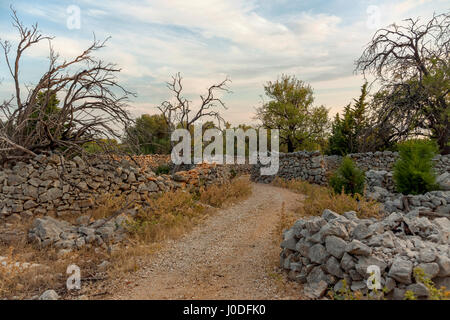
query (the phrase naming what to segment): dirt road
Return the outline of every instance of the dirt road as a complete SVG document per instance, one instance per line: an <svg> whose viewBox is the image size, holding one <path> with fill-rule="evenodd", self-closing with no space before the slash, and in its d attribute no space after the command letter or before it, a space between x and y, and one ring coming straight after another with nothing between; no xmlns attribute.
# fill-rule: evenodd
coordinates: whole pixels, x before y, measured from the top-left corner
<svg viewBox="0 0 450 320"><path fill-rule="evenodd" d="M301 291L296 284L285 282L280 274L275 272L280 250L279 245L273 241L274 237L271 233L275 228L283 202L287 211L298 206L301 196L288 190L268 185L252 184L253 192L248 199L216 213L183 237L174 241L168 241L158 253L148 258L148 263L134 275L131 285L118 288L110 299L299 299Z"/></svg>

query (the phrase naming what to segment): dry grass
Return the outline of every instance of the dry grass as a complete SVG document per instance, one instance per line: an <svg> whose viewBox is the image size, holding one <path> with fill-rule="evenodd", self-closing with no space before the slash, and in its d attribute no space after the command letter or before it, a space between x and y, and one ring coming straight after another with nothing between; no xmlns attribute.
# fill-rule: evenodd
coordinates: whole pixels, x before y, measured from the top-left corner
<svg viewBox="0 0 450 320"><path fill-rule="evenodd" d="M172 239L177 238L185 233L202 221L211 213L213 208L219 208L247 197L251 194L251 185L248 178L241 177L226 184L218 185L212 185L206 188L202 188L198 193L192 193L181 190L165 193L157 197L146 200L149 207L140 209L134 219L128 222L128 226L131 233L146 243L153 243L168 239Z"/></svg>
<svg viewBox="0 0 450 320"><path fill-rule="evenodd" d="M146 208L141 208L133 219L128 222L128 228L131 234L147 243L158 242L170 238L175 238L184 233L185 230L189 229L205 216L207 212L204 206L200 205L194 198L193 194L180 190L165 193L158 197L148 199L147 203L150 207Z"/></svg>
<svg viewBox="0 0 450 320"><path fill-rule="evenodd" d="M19 244L12 247L0 246L0 255L6 256L6 266L0 265L0 297L11 299L23 299L32 297L41 294L44 290L53 289L63 296L69 294L65 287L66 279L70 275L66 274L67 268L70 264L75 264L80 267L82 279L91 277L96 271L97 265L102 261L108 258L107 253L95 253L93 250L85 249L69 253L63 257L59 256L56 249L52 248L38 250L27 244ZM16 262L38 264L38 267L21 268L14 265Z"/></svg>
<svg viewBox="0 0 450 320"><path fill-rule="evenodd" d="M297 219L299 219L298 213L292 212L286 212L285 207L285 203L283 202L280 212L278 214L278 219L274 229L272 232L272 236L274 244L279 245L279 243L283 240L282 237L283 232L288 229L291 228L294 223Z"/></svg>
<svg viewBox="0 0 450 320"><path fill-rule="evenodd" d="M343 194L335 194L332 189L328 187L311 184L307 182L299 180L289 180L289 181L277 178L273 181L273 185L289 189L295 192L306 195L306 197L302 205L297 209L297 213L301 216L320 216L325 208L341 214L348 211L355 211L360 218L375 217L380 217L380 212L379 205L376 201L368 200L358 195L354 196Z"/></svg>
<svg viewBox="0 0 450 320"><path fill-rule="evenodd" d="M249 181L248 177L241 177L232 181L232 182L221 185L212 185L205 189L201 189L199 193L199 200L203 203L218 208L231 204L237 201L248 197L251 193L251 185Z"/></svg>

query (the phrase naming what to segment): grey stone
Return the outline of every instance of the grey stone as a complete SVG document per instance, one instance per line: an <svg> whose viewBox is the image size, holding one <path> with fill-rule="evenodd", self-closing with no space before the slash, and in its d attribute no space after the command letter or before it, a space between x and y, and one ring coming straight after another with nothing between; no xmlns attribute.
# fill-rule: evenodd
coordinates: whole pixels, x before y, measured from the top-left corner
<svg viewBox="0 0 450 320"><path fill-rule="evenodd" d="M85 238L81 237L75 240L75 244L78 249L80 249L85 246L86 243Z"/></svg>
<svg viewBox="0 0 450 320"><path fill-rule="evenodd" d="M326 224L326 220L320 217L315 217L311 219L310 219L305 222L305 227L311 235L317 232Z"/></svg>
<svg viewBox="0 0 450 320"><path fill-rule="evenodd" d="M435 278L439 273L439 271L440 269L438 264L433 262L431 263L421 263L416 267L422 269L427 277L431 279Z"/></svg>
<svg viewBox="0 0 450 320"><path fill-rule="evenodd" d="M436 261L436 262L439 266L439 271L438 276L441 277L446 277L450 276L450 260L449 258L442 255L438 255Z"/></svg>
<svg viewBox="0 0 450 320"><path fill-rule="evenodd" d="M47 201L50 201L55 200L61 197L62 195L62 190L58 188L52 188L48 190L47 189L46 196Z"/></svg>
<svg viewBox="0 0 450 320"><path fill-rule="evenodd" d="M329 254L323 245L319 244L316 244L310 248L308 257L313 263L322 264L325 262L329 255Z"/></svg>
<svg viewBox="0 0 450 320"><path fill-rule="evenodd" d="M446 190L446 191L450 190L450 172L444 172L444 173L440 175L436 178L436 182L439 186L441 190Z"/></svg>
<svg viewBox="0 0 450 320"><path fill-rule="evenodd" d="M322 214L322 218L323 218L328 222L334 219L340 218L340 215L328 209L325 209Z"/></svg>
<svg viewBox="0 0 450 320"><path fill-rule="evenodd" d="M395 288L394 288L389 296L390 299L393 300L404 300L406 291L405 289Z"/></svg>
<svg viewBox="0 0 450 320"><path fill-rule="evenodd" d="M436 253L434 249L430 248L426 248L419 251L419 261L424 263L428 263L432 262L436 260Z"/></svg>
<svg viewBox="0 0 450 320"><path fill-rule="evenodd" d="M325 240L325 242L326 250L332 255L338 259L341 259L345 252L346 247L347 243L346 241L338 237L334 236L327 236Z"/></svg>
<svg viewBox="0 0 450 320"><path fill-rule="evenodd" d="M308 257L309 255L309 250L310 248L313 244L308 241L304 239L300 239L302 240L298 241L295 247L295 250L300 253L303 257Z"/></svg>
<svg viewBox="0 0 450 320"><path fill-rule="evenodd" d="M353 281L351 287L350 287L352 291L356 291L365 292L368 290L367 283L364 281Z"/></svg>
<svg viewBox="0 0 450 320"><path fill-rule="evenodd" d="M43 240L47 239L52 240L58 240L61 233L65 231L69 226L67 222L57 220L48 216L41 218L36 218L32 225L32 228L29 233L33 233Z"/></svg>
<svg viewBox="0 0 450 320"><path fill-rule="evenodd" d="M345 227L335 219L336 220L332 220L326 224L319 230L320 233L323 240L326 236L333 235L339 237L345 240L347 240L349 237L348 233Z"/></svg>
<svg viewBox="0 0 450 320"><path fill-rule="evenodd" d="M387 293L391 292L396 286L396 281L393 279L389 277L387 277L385 283L385 287L384 285L386 292L387 290Z"/></svg>
<svg viewBox="0 0 450 320"><path fill-rule="evenodd" d="M368 242L369 246L380 247L390 248L394 248L394 242L393 240L395 236L392 233L392 231L388 231L384 233L372 236L369 240Z"/></svg>
<svg viewBox="0 0 450 320"><path fill-rule="evenodd" d="M350 276L353 282L354 281L360 281L364 279L364 277L358 272L354 269L351 269L348 273Z"/></svg>
<svg viewBox="0 0 450 320"><path fill-rule="evenodd" d="M342 279L338 281L333 288L334 292L339 293L344 287L344 279ZM351 280L349 279L345 279L346 285L348 287L352 286L351 285Z"/></svg>
<svg viewBox="0 0 450 320"><path fill-rule="evenodd" d="M348 243L345 250L349 253L351 254L363 256L367 256L371 254L372 253L372 249L368 246L361 242L361 241L355 239Z"/></svg>
<svg viewBox="0 0 450 320"><path fill-rule="evenodd" d="M359 219L357 217L357 213L354 211L348 211L343 214L344 217L350 220L355 220Z"/></svg>
<svg viewBox="0 0 450 320"><path fill-rule="evenodd" d="M328 287L328 283L322 280L321 281L312 283L307 285L304 289L304 293L308 298L312 299L316 299L320 298L324 296Z"/></svg>
<svg viewBox="0 0 450 320"><path fill-rule="evenodd" d="M355 263L354 258L347 253L344 253L344 254L341 260L340 266L347 272L355 267Z"/></svg>
<svg viewBox="0 0 450 320"><path fill-rule="evenodd" d="M408 284L412 283L411 282L411 276L413 267L413 263L410 261L405 260L398 258L396 258L392 264L389 271L389 276L397 281L401 283Z"/></svg>
<svg viewBox="0 0 450 320"><path fill-rule="evenodd" d="M107 241L111 239L114 233L114 229L112 227L105 226L98 228L96 231L97 235L98 233L104 241Z"/></svg>
<svg viewBox="0 0 450 320"><path fill-rule="evenodd" d="M428 297L429 295L429 291L425 285L421 283L415 283L406 287L407 292L408 291L412 291L416 297Z"/></svg>
<svg viewBox="0 0 450 320"><path fill-rule="evenodd" d="M296 248L297 241L295 238L294 231L291 229L284 234L284 240L281 244L281 248L286 248L291 250L295 250Z"/></svg>
<svg viewBox="0 0 450 320"><path fill-rule="evenodd" d="M320 233L318 233L320 232L316 233L312 236L308 237L307 240L313 243L322 243L323 241L323 240Z"/></svg>
<svg viewBox="0 0 450 320"><path fill-rule="evenodd" d="M57 300L59 299L59 295L53 290L48 290L43 293L43 294L39 296L39 300Z"/></svg>
<svg viewBox="0 0 450 320"><path fill-rule="evenodd" d="M28 200L24 203L23 208L26 210L33 208L39 205L34 201L32 200Z"/></svg>
<svg viewBox="0 0 450 320"><path fill-rule="evenodd" d="M335 257L331 256L327 261L325 266L328 273L329 273L339 278L343 278L344 276L344 274L340 266L339 262Z"/></svg>
<svg viewBox="0 0 450 320"><path fill-rule="evenodd" d="M26 179L18 175L9 175L8 178L8 185L11 186L16 186L22 184Z"/></svg>
<svg viewBox="0 0 450 320"><path fill-rule="evenodd" d="M357 239L359 240L363 240L371 236L371 232L370 232L368 227L363 223L359 223L353 230L352 232L352 236Z"/></svg>
<svg viewBox="0 0 450 320"><path fill-rule="evenodd" d="M317 283L321 281L325 281L328 284L334 284L335 280L335 278L329 275L325 274L321 267L320 266L316 266L312 268L307 277L307 283L310 284Z"/></svg>

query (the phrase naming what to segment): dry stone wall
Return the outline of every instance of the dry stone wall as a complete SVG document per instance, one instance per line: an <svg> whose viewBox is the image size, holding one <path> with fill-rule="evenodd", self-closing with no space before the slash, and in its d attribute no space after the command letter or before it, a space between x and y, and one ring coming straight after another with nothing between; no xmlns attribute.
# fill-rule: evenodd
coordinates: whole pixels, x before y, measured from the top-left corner
<svg viewBox="0 0 450 320"><path fill-rule="evenodd" d="M279 153L279 169L277 175L267 176L262 176L260 173L261 164L254 165L251 172L251 176L252 180L257 182L268 183L272 182L275 177L280 177L284 179L301 179L313 183L322 184L326 184L326 176L327 168L325 158L321 155L319 151L314 152L300 151L301 152L287 153Z"/></svg>
<svg viewBox="0 0 450 320"><path fill-rule="evenodd" d="M189 171L179 172L173 176L169 175L156 175L150 166L139 167L125 159L118 161L111 159L92 159L89 163L78 157L68 160L56 154L40 155L26 163L22 162L6 165L0 172L0 219L19 219L39 214L47 215L52 214L59 216L71 214L80 214L94 207L102 195L124 195L133 197L137 202L142 201L149 195L179 188L188 188L228 181L234 174L247 170L234 166L224 166L209 164L202 164Z"/></svg>
<svg viewBox="0 0 450 320"><path fill-rule="evenodd" d="M260 176L260 170L261 164L255 165L252 170L252 180L258 182L269 183L277 176L286 179L300 179L314 183L323 184L327 184L327 179L339 166L342 160L342 156L323 156L319 151L311 152L301 151L290 153L280 153L279 160L279 170L277 175L273 176ZM355 162L356 166L365 171L371 170L391 172L394 164L398 157L398 152L384 151L386 152L374 152L350 154L349 157ZM450 172L450 155L438 155L433 159L435 171L437 175L441 175L446 172ZM385 188L393 190L392 173L385 182Z"/></svg>

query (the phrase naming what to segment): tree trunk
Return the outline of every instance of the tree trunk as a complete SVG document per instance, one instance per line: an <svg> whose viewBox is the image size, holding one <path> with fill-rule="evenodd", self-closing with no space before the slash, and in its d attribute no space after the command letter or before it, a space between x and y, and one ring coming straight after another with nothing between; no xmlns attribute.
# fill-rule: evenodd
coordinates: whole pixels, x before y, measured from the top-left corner
<svg viewBox="0 0 450 320"><path fill-rule="evenodd" d="M437 143L438 143L441 154L444 155L450 154L450 144L449 146L450 140L450 124L448 114L448 108L447 103L443 97L440 97L439 101L442 108L442 114L444 118L442 126L442 132L439 136Z"/></svg>
<svg viewBox="0 0 450 320"><path fill-rule="evenodd" d="M288 153L290 153L294 152L294 145L292 139L292 137L288 137L287 145L288 151Z"/></svg>
<svg viewBox="0 0 450 320"><path fill-rule="evenodd" d="M444 131L440 136L437 141L437 142L439 146L440 152L442 155L446 155L450 154L450 147L449 143L450 139L450 131L448 127L448 125L444 130Z"/></svg>

